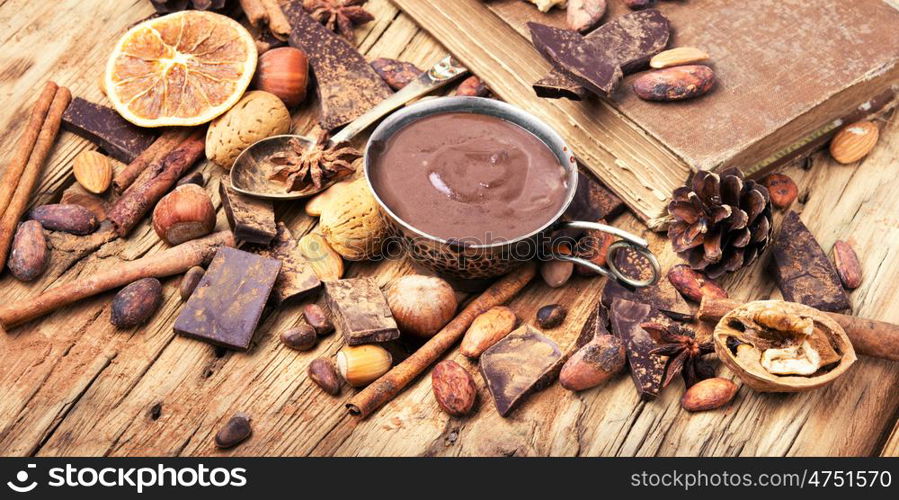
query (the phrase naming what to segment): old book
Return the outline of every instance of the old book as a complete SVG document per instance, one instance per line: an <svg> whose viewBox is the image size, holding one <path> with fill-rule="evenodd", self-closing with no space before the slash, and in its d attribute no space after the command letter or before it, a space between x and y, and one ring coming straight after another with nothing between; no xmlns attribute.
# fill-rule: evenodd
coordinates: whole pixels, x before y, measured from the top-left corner
<svg viewBox="0 0 899 500"><path fill-rule="evenodd" d="M606 100L591 96L582 101L537 98L530 86L552 70L530 43L526 23L531 21L564 27L564 10L544 14L519 0L459 0L438 6L427 0L392 0L474 72L483 78L500 98L531 111L555 128L569 144L579 160L620 196L641 219L650 222L663 213L671 191L697 169L713 170L738 165L749 175L757 175L824 144L839 126L895 102L893 89L899 82L899 12L893 3L882 0L783 2L779 0L718 0L714 2L659 2L658 9L669 19L674 33L669 46L695 46L708 51L719 82L713 91L701 99L676 103L645 102L634 96L630 85L636 75L627 76L617 92ZM606 21L630 11L619 2L610 2Z"/></svg>

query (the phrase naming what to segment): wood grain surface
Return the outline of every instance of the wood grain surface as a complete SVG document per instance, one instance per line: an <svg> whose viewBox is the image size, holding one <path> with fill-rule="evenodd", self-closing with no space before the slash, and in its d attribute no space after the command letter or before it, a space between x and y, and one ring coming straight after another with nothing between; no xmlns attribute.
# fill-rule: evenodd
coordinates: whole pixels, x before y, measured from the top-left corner
<svg viewBox="0 0 899 500"><path fill-rule="evenodd" d="M742 386L733 404L719 411L691 415L680 409L681 381L674 382L656 402L642 403L625 373L606 386L576 394L555 385L533 396L507 418L498 416L475 366L454 351L447 355L472 371L480 394L476 413L467 419L452 418L438 410L427 375L365 421L348 415L343 406L353 392L346 387L338 398L322 393L306 376L307 365L318 356L333 356L343 343L337 334L325 338L313 352L299 353L282 346L277 334L300 321L301 303L276 310L263 318L253 345L247 353L229 352L173 334L172 324L182 305L177 278L164 280L164 305L145 328L118 331L108 323L111 293L95 297L0 336L4 362L0 366L0 455L187 455L440 455L583 455L662 456L681 455L899 455L897 433L899 364L864 357L832 386L805 394L757 394ZM8 0L0 3L0 92L6 105L0 108L0 166L8 159L39 86L49 78L72 89L74 95L104 103L96 82L115 37L131 24L153 13L146 0L115 2L39 2ZM806 170L799 165L786 170L800 185L802 218L828 252L836 238L852 241L861 258L866 280L851 296L856 314L899 323L896 294L899 277L899 187L899 123L884 123L881 143L860 165L839 166L820 153ZM113 264L163 250L164 246L145 220L127 240L51 238L54 248L50 270L35 283L22 284L5 273L0 280L0 302L26 297ZM447 51L386 0L369 0L369 8L377 19L357 32L357 42L367 57L396 57L426 67L443 57ZM533 283L509 305L523 320L532 320L538 307L557 301L570 309L563 326L544 332L567 349L598 301L603 279L577 278L560 290ZM34 203L53 202L74 182L71 166L75 154L94 145L64 132L43 175ZM765 260L725 280L733 298L745 299L777 296ZM253 417L254 437L231 451L218 451L212 443L215 432L238 410ZM353 263L347 276L372 276L382 285L414 270L408 262L394 260L381 263ZM663 239L649 233L636 217L625 213L614 224L647 237L666 268L678 261ZM280 204L278 214L297 238L314 228L317 221L303 214L302 203ZM310 130L316 111L313 102L295 114L294 131ZM219 168L207 162L208 189L218 210ZM225 228L224 214L219 209L219 228ZM720 367L721 376L733 379L733 374Z"/></svg>

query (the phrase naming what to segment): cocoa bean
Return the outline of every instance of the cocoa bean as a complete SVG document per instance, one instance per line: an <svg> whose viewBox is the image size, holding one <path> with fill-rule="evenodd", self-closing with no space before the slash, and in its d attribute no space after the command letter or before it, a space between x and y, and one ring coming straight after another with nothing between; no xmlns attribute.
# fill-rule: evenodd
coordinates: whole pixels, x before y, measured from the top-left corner
<svg viewBox="0 0 899 500"><path fill-rule="evenodd" d="M313 348L316 344L317 340L317 336L314 328L308 325L303 324L287 330L281 333L280 338L282 342L289 348L300 351L307 351Z"/></svg>
<svg viewBox="0 0 899 500"><path fill-rule="evenodd" d="M456 362L449 360L444 360L436 365L432 372L432 388L436 401L443 411L453 416L463 416L470 413L474 405L477 394L477 388L469 372Z"/></svg>
<svg viewBox="0 0 899 500"><path fill-rule="evenodd" d="M707 66L701 65L687 65L674 67L648 72L636 79L633 84L634 91L642 99L652 101L677 101L689 99L701 96L711 90L715 82L715 75L713 70Z"/></svg>
<svg viewBox="0 0 899 500"><path fill-rule="evenodd" d="M453 95L458 96L485 97L489 95L489 90L485 83L478 77L472 75L462 81L456 88Z"/></svg>
<svg viewBox="0 0 899 500"><path fill-rule="evenodd" d="M695 384L684 393L681 399L681 404L684 409L691 412L696 412L710 410L719 408L729 403L734 397L739 389L732 381L722 378L710 378L701 381Z"/></svg>
<svg viewBox="0 0 899 500"><path fill-rule="evenodd" d="M687 265L681 264L675 266L670 269L667 275L668 280L681 295L690 300L697 302L701 302L703 297L716 298L714 299L728 298L728 294L719 284L702 273L691 268Z"/></svg>
<svg viewBox="0 0 899 500"><path fill-rule="evenodd" d="M401 89L419 77L424 72L412 63L386 58L379 58L372 61L370 64L375 71L385 82L392 89L396 91Z"/></svg>
<svg viewBox="0 0 899 500"><path fill-rule="evenodd" d="M31 281L37 278L45 271L49 261L49 248L41 224L36 221L32 220L23 222L18 226L11 248L9 260L7 264L11 274L20 281Z"/></svg>
<svg viewBox="0 0 899 500"><path fill-rule="evenodd" d="M252 430L250 424L251 420L249 416L243 413L236 414L216 433L214 441L216 446L221 449L225 449L234 447L246 440L252 435Z"/></svg>
<svg viewBox="0 0 899 500"><path fill-rule="evenodd" d="M315 331L318 336L324 336L334 331L334 326L327 312L322 307L317 304L307 304L303 309L303 316L306 321Z"/></svg>
<svg viewBox="0 0 899 500"><path fill-rule="evenodd" d="M35 207L28 213L27 218L38 221L44 228L54 231L61 231L77 235L85 235L93 233L99 225L96 215L88 209L78 205L70 204L51 204Z"/></svg>
<svg viewBox="0 0 899 500"><path fill-rule="evenodd" d="M540 308L537 312L536 318L538 326L547 329L552 329L562 324L567 314L567 310L562 306L558 304L551 304Z"/></svg>
<svg viewBox="0 0 899 500"><path fill-rule="evenodd" d="M762 180L762 184L768 189L771 201L774 206L781 209L786 208L798 197L798 188L793 180L789 177L783 174L777 173L773 173L768 175Z"/></svg>
<svg viewBox="0 0 899 500"><path fill-rule="evenodd" d="M206 270L199 266L194 266L187 271L182 278L179 287L179 293L183 301L188 300L204 275Z"/></svg>
<svg viewBox="0 0 899 500"><path fill-rule="evenodd" d="M851 290L859 287L862 282L862 269L857 254L848 242L837 240L833 247L833 258L835 266L841 281L844 287Z"/></svg>
<svg viewBox="0 0 899 500"><path fill-rule="evenodd" d="M471 358L477 358L488 348L509 334L515 327L517 320L515 313L506 306L494 306L475 318L465 334L460 346L460 352L464 355Z"/></svg>
<svg viewBox="0 0 899 500"><path fill-rule="evenodd" d="M605 267L607 263L607 259L608 249L615 240L613 236L605 232L594 230L589 230L578 242L575 253L576 256L590 261L598 266ZM582 276L598 276L597 272L588 267L576 264L575 269L578 274ZM605 223L601 219L599 223Z"/></svg>
<svg viewBox="0 0 899 500"><path fill-rule="evenodd" d="M624 369L626 358L624 344L619 338L612 335L599 335L575 352L563 366L559 376L560 383L563 388L573 391L585 390L602 384Z"/></svg>
<svg viewBox="0 0 899 500"><path fill-rule="evenodd" d="M567 23L569 29L581 32L585 32L590 30L596 26L606 12L607 4L606 0L568 0L567 9Z"/></svg>
<svg viewBox="0 0 899 500"><path fill-rule="evenodd" d="M625 5L634 10L639 10L646 9L652 7L656 4L656 0L624 0Z"/></svg>
<svg viewBox="0 0 899 500"><path fill-rule="evenodd" d="M127 285L115 296L112 302L110 322L118 328L132 328L145 323L154 314L161 304L162 300L162 286L159 280L155 278L145 278Z"/></svg>
<svg viewBox="0 0 899 500"><path fill-rule="evenodd" d="M341 385L341 379L334 365L330 360L323 358L317 358L308 366L308 374L311 380L321 388L325 392L331 395L335 395L339 394Z"/></svg>
<svg viewBox="0 0 899 500"><path fill-rule="evenodd" d="M540 270L541 276L546 285L552 288L558 288L564 285L570 278L574 269L574 264L570 262L558 260L551 260L542 263Z"/></svg>

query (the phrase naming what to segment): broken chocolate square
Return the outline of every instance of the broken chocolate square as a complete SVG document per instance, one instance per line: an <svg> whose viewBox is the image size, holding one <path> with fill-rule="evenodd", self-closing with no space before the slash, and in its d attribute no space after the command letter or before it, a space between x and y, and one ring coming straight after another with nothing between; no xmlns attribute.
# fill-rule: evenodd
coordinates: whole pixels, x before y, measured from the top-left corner
<svg viewBox="0 0 899 500"><path fill-rule="evenodd" d="M611 307L614 299L619 298L646 304L676 320L689 320L693 318L692 308L667 279L663 277L654 285L631 290L613 280L608 280L603 290L601 301L604 306ZM650 263L636 252L628 248L616 252L613 257L616 265L625 275L636 280L645 280L651 277L652 269Z"/></svg>
<svg viewBox="0 0 899 500"><path fill-rule="evenodd" d="M240 350L248 349L265 306L278 275L281 265L279 261L228 247L218 249L203 277L175 321L174 329L177 333L231 349Z"/></svg>
<svg viewBox="0 0 899 500"><path fill-rule="evenodd" d="M613 333L621 339L624 344L632 378L642 401L651 400L657 397L663 386L664 382L668 357L652 354L653 350L661 345L644 329L640 326L643 322L651 320L655 321L659 319L659 315L654 313L649 305L623 299L615 298L612 303L610 310L611 325Z"/></svg>
<svg viewBox="0 0 899 500"><path fill-rule="evenodd" d="M602 52L586 42L583 36L573 31L560 29L532 22L528 22L533 44L544 57L558 70L589 89L593 93L602 96L609 96L614 92L623 76L622 70L616 61L610 61L605 58Z"/></svg>
<svg viewBox="0 0 899 500"><path fill-rule="evenodd" d="M325 282L326 298L336 330L343 335L347 345L353 345L390 341L398 338L400 333L384 296L374 280L370 278L356 278Z"/></svg>
<svg viewBox="0 0 899 500"><path fill-rule="evenodd" d="M279 275L272 291L271 298L275 305L280 305L289 300L301 298L316 290L321 286L321 282L310 265L299 251L298 244L287 227L283 222L278 222L276 235L270 245L266 247L253 246L250 250L258 255L279 260L282 264Z"/></svg>
<svg viewBox="0 0 899 500"><path fill-rule="evenodd" d="M524 325L511 333L488 349L481 355L479 363L480 369L500 415L505 417L530 394L546 387L554 381L564 361L562 353L557 344L530 325Z"/></svg>
<svg viewBox="0 0 899 500"><path fill-rule="evenodd" d="M112 157L126 164L131 163L136 157L153 143L157 136L155 132L149 129L139 127L122 118L114 109L87 101L81 98L75 97L70 103L63 116L62 127L66 130L74 133L97 144L100 148Z"/></svg>
<svg viewBox="0 0 899 500"><path fill-rule="evenodd" d="M237 192L232 188L228 179L223 178L220 184L220 189L222 204L231 228L237 240L262 245L269 245L277 232L272 202L259 198L250 197Z"/></svg>

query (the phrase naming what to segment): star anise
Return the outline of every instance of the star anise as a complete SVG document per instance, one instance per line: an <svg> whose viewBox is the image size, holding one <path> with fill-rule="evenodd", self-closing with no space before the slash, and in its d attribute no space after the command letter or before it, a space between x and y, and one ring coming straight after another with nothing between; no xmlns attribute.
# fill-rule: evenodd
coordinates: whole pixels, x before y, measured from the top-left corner
<svg viewBox="0 0 899 500"><path fill-rule="evenodd" d="M682 375L687 388L704 379L714 377L714 368L701 357L714 351L713 343L711 339L701 342L696 339L693 331L679 325L668 326L653 322L641 323L641 327L663 345L652 350L651 354L670 357L666 366L665 377L663 387L667 386L678 374Z"/></svg>
<svg viewBox="0 0 899 500"><path fill-rule="evenodd" d="M354 28L374 20L374 16L367 12L363 7L367 0L304 0L304 7L312 17L333 31L352 41L355 35Z"/></svg>
<svg viewBox="0 0 899 500"><path fill-rule="evenodd" d="M275 170L270 179L284 183L290 192L309 190L310 182L315 191L321 190L327 181L348 175L355 170L353 163L363 155L357 149L340 145L333 147L327 147L327 133L321 133L317 138L315 147L309 148L307 144L295 138L290 139L286 150L270 155L265 161L274 166Z"/></svg>

